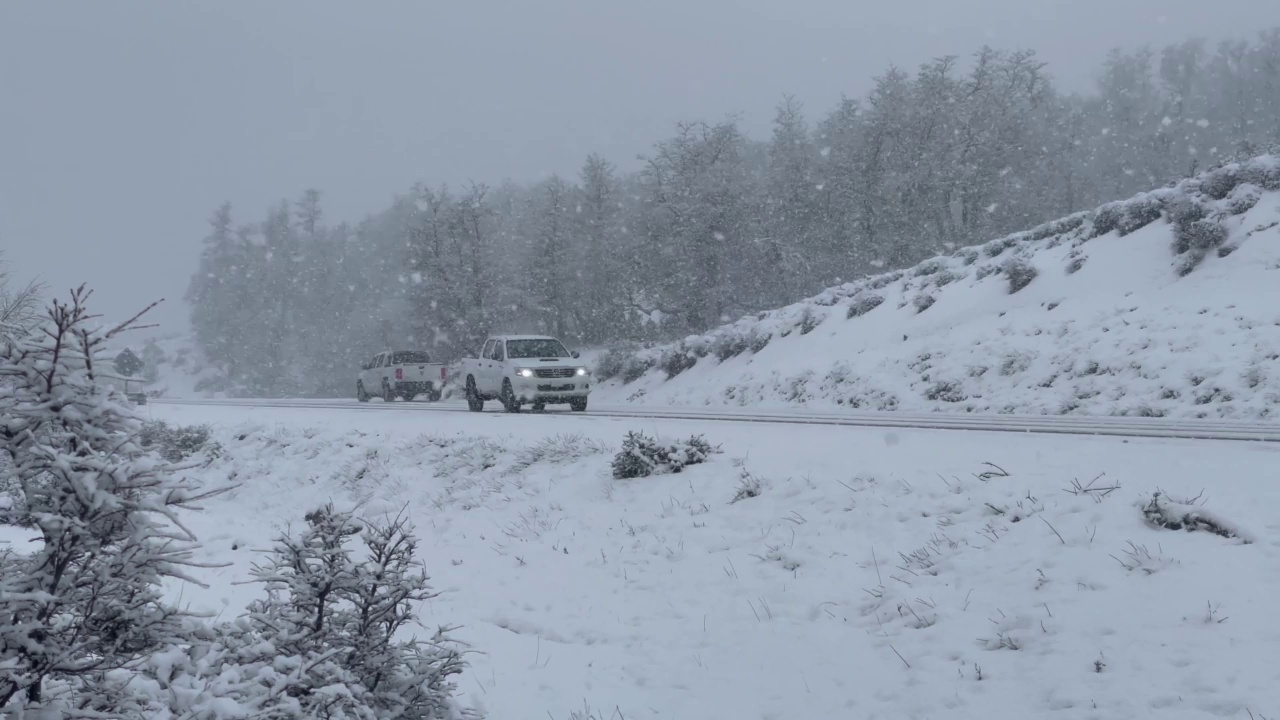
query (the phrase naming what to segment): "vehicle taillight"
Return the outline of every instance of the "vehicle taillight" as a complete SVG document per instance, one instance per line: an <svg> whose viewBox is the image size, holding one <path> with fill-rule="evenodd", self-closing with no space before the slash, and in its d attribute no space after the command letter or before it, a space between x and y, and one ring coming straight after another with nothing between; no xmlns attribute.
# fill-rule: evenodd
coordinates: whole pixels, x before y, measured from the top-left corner
<svg viewBox="0 0 1280 720"><path fill-rule="evenodd" d="M396 380L403 380L403 369L398 367L395 371L395 376Z"/></svg>
<svg viewBox="0 0 1280 720"><path fill-rule="evenodd" d="M442 381L446 380L447 378L447 370L446 368L442 366L440 370L440 376Z"/></svg>

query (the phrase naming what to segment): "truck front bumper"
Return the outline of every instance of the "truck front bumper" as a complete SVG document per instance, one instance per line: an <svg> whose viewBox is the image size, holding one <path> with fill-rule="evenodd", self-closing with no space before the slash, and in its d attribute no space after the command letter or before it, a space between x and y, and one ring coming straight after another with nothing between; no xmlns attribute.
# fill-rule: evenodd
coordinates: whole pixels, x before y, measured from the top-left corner
<svg viewBox="0 0 1280 720"><path fill-rule="evenodd" d="M513 391L522 403L555 404L565 404L589 396L591 379L588 375L562 379L520 378L513 385Z"/></svg>

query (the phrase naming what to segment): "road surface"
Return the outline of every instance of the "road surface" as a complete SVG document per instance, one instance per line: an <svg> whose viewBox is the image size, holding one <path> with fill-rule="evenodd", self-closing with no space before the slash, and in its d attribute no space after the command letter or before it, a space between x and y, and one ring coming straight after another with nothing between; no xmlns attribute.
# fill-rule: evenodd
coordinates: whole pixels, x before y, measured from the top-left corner
<svg viewBox="0 0 1280 720"><path fill-rule="evenodd" d="M550 423L561 417L644 418L786 424L795 424L1053 434L1280 442L1280 424L1229 420L1193 420L1158 418L1021 415L987 415L881 412L816 413L786 410L628 406L594 406L585 413L554 410L544 413ZM380 402L359 403L355 400L249 399L184 400L174 399L156 399L151 402L158 404L349 410L355 412L469 412L462 401L418 402ZM501 412L496 403L489 403L486 412Z"/></svg>

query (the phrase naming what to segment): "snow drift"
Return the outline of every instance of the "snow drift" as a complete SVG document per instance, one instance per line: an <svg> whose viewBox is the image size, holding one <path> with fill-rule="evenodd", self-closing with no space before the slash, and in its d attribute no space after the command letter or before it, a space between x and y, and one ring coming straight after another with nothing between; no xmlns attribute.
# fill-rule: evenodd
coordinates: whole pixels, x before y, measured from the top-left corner
<svg viewBox="0 0 1280 720"><path fill-rule="evenodd" d="M1280 201L1280 157L1264 156L1209 171L1180 183L930 260L911 268L843 284L791 306L753 316L671 345L638 351L613 351L597 363L602 399L657 404L769 406L804 405L879 410L1215 417L1270 419L1280 410Z"/></svg>

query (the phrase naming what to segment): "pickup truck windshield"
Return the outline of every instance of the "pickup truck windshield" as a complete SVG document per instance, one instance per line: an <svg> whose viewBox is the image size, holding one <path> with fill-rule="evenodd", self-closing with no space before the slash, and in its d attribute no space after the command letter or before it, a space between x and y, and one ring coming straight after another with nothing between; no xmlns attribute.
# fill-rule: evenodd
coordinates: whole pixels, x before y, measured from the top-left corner
<svg viewBox="0 0 1280 720"><path fill-rule="evenodd" d="M418 351L394 352L392 358L392 365L426 364L431 362L429 354L425 352Z"/></svg>
<svg viewBox="0 0 1280 720"><path fill-rule="evenodd" d="M558 340L548 339L529 339L527 340L507 340L507 357L517 359L546 358L566 358L572 356Z"/></svg>

